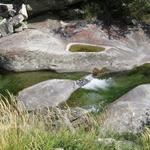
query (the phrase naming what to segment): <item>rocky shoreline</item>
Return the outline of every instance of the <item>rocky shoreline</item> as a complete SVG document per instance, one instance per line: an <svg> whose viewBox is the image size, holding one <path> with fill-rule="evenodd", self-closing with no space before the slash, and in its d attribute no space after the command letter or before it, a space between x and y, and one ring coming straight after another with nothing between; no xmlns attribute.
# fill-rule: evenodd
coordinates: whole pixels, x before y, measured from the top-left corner
<svg viewBox="0 0 150 150"><path fill-rule="evenodd" d="M1 10L6 9L6 19L3 19L0 25L0 68L9 71L20 72L46 70L52 70L58 72L91 72L95 68L101 71L104 67L111 72L116 72L130 70L136 67L150 62L150 40L148 36L140 25L134 29L128 28L123 37L118 28L114 25L108 30L104 29L99 20L95 19L89 22L84 20L64 21L60 19L56 19L49 18L39 21L29 21L28 28L23 28L23 21L28 18L26 7L23 3L17 12L13 7L14 6L0 4L0 14L2 14ZM128 132L137 133L143 131L145 125L149 126L149 101L150 97L149 92L149 84L144 84L137 87L114 102L107 107L107 115L103 121L104 129L110 129L117 130L117 132ZM48 107L55 107L62 102L66 101L71 95L71 94L89 82L85 80L68 80L52 79L54 80L45 81L22 90L17 96L18 100L24 103L27 110L31 110ZM55 0L50 4L45 1L42 6L36 5L33 0L30 7L34 9L28 12L30 16L51 9L55 6L56 10L64 8L69 5L69 6L82 0L75 0L71 1L58 2L60 7L56 8ZM67 49L71 46L76 44L80 44L88 46L95 45L106 49L100 52L72 52ZM82 111L73 121L79 119L79 124L85 124L86 120L82 119ZM75 112L76 113L82 108L78 108ZM69 126L72 122L69 118Z"/></svg>

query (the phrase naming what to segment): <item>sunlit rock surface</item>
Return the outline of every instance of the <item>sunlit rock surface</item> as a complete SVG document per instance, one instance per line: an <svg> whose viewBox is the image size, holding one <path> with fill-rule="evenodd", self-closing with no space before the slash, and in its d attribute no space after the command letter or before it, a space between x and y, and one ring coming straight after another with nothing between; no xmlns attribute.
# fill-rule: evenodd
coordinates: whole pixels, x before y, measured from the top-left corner
<svg viewBox="0 0 150 150"><path fill-rule="evenodd" d="M79 86L75 84L75 81L69 80L63 80L55 79L53 80L45 81L30 87L23 90L19 92L18 96L18 100L23 103L26 109L28 110L41 109L45 107L52 107L57 106L61 103L67 100L74 91L79 88Z"/></svg>
<svg viewBox="0 0 150 150"><path fill-rule="evenodd" d="M108 106L107 110L106 111L106 115L104 118L103 125L104 129L108 130L112 130L118 132L128 132L137 133L142 132L145 126L150 126L150 84L144 84L146 85L141 85L135 88L117 100Z"/></svg>
<svg viewBox="0 0 150 150"><path fill-rule="evenodd" d="M139 28L139 31L131 31L125 38L115 39L108 39L108 35L99 27L88 25L85 27L80 27L78 31L75 30L70 37L65 37L64 35L53 33L54 26L52 24L53 20L47 20L39 26L36 24L34 29L29 29L17 34L6 37L0 39L0 67L7 70L11 70L19 72L22 71L40 70L47 69L55 70L59 72L63 71L68 72L81 71L85 71L89 72L96 67L100 69L105 67L113 71L119 71L131 69L136 66L141 65L145 63L150 63L150 40L143 30ZM84 43L107 46L108 49L104 51L95 53L93 52L88 53L84 52L80 53L73 53L66 50L69 43ZM57 27L61 26L59 22L55 21Z"/></svg>

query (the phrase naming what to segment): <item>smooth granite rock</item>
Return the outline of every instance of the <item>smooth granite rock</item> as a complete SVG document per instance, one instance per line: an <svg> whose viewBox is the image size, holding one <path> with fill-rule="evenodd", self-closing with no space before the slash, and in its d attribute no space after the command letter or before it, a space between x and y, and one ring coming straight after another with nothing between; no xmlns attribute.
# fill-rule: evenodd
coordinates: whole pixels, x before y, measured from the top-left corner
<svg viewBox="0 0 150 150"><path fill-rule="evenodd" d="M75 84L75 81L69 80L61 80L55 79L53 80L45 81L30 87L23 90L19 92L18 96L18 100L22 102L27 110L41 109L45 107L50 107L59 106L57 105L67 100L73 92L79 88L79 86Z"/></svg>
<svg viewBox="0 0 150 150"><path fill-rule="evenodd" d="M131 32L126 38L118 40L115 39L109 40L107 34L98 28L92 29L89 27L85 28L87 29L81 28L81 31L77 33L70 38L65 38L59 35L54 33L50 28L44 28L40 29L38 28L25 30L25 31L2 38L0 40L0 68L4 69L18 72L25 71L42 70L46 69L51 70L55 70L59 72L66 71L64 72L84 71L91 72L95 68L106 68L113 71L117 71L128 70L141 65L145 63L150 63L150 40L142 31L136 32ZM67 50L69 43L88 43L105 47L107 50L100 52L76 52L74 53Z"/></svg>
<svg viewBox="0 0 150 150"><path fill-rule="evenodd" d="M122 133L123 132L139 133L142 132L145 126L150 126L150 84L144 84L146 85L141 85L135 88L117 100L108 106L107 110L106 111L106 115L104 119L103 126L103 128L107 130L111 130Z"/></svg>

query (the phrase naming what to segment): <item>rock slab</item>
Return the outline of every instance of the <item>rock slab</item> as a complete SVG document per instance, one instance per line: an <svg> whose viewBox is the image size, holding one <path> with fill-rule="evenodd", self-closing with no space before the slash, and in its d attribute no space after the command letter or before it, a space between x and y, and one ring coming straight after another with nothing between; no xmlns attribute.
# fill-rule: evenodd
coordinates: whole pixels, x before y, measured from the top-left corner
<svg viewBox="0 0 150 150"><path fill-rule="evenodd" d="M80 71L91 72L95 67L100 69L105 67L113 71L120 71L129 70L137 66L143 65L145 63L150 63L150 40L142 31L140 32L130 34L123 40L109 40L106 34L102 32L102 30L95 29L91 30L89 27L86 31L87 35L92 34L92 36L86 36L81 30L80 36L75 35L73 38L66 39L56 34L50 29L46 28L40 29L29 29L22 32L11 35L0 39L0 67L6 70L19 72L24 71L45 70L43 69L50 70L54 70L58 72L75 72ZM69 43L89 43L99 45L99 46L104 45L110 47L106 51L95 53L97 52L85 53L87 52L77 53L73 53L66 50Z"/></svg>
<svg viewBox="0 0 150 150"><path fill-rule="evenodd" d="M104 120L103 125L104 129L116 131L121 133L125 132L138 133L143 131L145 125L149 126L150 124L150 84L144 84L146 85L141 85L135 88L120 98L109 106L108 107L106 112L106 116Z"/></svg>
<svg viewBox="0 0 150 150"><path fill-rule="evenodd" d="M26 106L24 107L28 110L40 109L46 107L51 107L56 106L62 102L66 101L69 97L79 86L75 84L75 81L69 80L59 80L55 79L53 80L45 81L30 87L23 90L19 92L18 96L18 100L22 102Z"/></svg>

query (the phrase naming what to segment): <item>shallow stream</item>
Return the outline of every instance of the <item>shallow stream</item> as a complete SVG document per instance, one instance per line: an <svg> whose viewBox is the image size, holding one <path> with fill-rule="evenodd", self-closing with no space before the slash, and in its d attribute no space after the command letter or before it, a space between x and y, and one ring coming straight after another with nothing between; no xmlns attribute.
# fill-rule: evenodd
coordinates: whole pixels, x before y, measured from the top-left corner
<svg viewBox="0 0 150 150"><path fill-rule="evenodd" d="M78 106L90 109L96 110L100 110L104 108L105 105L115 100L138 85L143 84L150 83L150 64L146 64L142 66L134 69L130 71L115 73L111 73L104 75L105 76L95 78L89 85L74 92L68 100L67 103L70 107L74 107ZM89 73L79 72L81 73L59 73L48 71L39 71L37 72L15 73L7 73L1 72L0 75L0 93L4 95L6 95L7 91L16 95L19 91L24 89L35 84L46 80L55 79L66 79L77 80L82 78L83 77L88 76ZM105 81L109 81L108 85L110 85L104 88L101 86L105 86Z"/></svg>

